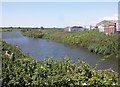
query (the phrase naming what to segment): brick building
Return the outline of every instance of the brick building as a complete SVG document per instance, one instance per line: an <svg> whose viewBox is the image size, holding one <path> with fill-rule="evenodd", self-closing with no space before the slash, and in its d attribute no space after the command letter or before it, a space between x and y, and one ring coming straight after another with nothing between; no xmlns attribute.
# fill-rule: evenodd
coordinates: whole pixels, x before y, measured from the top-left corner
<svg viewBox="0 0 120 87"><path fill-rule="evenodd" d="M113 20L104 20L99 23L97 25L100 31L105 33L107 35L114 34L117 30L117 21Z"/></svg>

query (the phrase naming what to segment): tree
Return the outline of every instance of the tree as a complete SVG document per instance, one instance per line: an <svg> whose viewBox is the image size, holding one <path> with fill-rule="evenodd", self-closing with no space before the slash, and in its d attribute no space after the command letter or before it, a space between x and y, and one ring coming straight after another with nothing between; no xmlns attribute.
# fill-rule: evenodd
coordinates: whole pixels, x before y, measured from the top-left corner
<svg viewBox="0 0 120 87"><path fill-rule="evenodd" d="M42 29L44 30L44 27L42 25L41 28Z"/></svg>

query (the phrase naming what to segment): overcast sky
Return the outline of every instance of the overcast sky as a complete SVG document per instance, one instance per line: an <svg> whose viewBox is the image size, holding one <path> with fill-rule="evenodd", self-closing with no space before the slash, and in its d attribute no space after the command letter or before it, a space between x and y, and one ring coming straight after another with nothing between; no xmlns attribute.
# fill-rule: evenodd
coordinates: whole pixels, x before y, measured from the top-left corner
<svg viewBox="0 0 120 87"><path fill-rule="evenodd" d="M3 3L2 4L2 26L20 26L20 27L24 26L31 27L42 27L40 26L49 27L63 27L76 25L85 26L94 25L100 21L106 19L117 19L118 7L118 3L116 2L79 2L5 2Z"/></svg>

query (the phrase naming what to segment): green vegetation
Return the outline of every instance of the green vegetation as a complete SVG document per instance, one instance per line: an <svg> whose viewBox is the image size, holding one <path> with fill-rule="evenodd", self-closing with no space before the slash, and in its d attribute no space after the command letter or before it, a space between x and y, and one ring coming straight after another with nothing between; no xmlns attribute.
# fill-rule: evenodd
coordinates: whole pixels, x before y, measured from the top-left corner
<svg viewBox="0 0 120 87"><path fill-rule="evenodd" d="M62 30L61 29L57 29L49 28L51 29L47 28L49 29L46 28L44 29L27 29L21 30L23 35L35 38L50 38L48 37L57 32L62 32ZM54 38L55 38L55 37L54 36Z"/></svg>
<svg viewBox="0 0 120 87"><path fill-rule="evenodd" d="M22 32L26 31L37 30L51 30L52 29L53 31L56 30L54 31L59 30L60 31L64 29L60 28L54 28L56 27L53 28L44 28L42 25L41 28L35 27L37 28L24 27L5 27L1 28L3 27L0 28L0 32L5 32L18 31L24 31ZM36 35L35 34L35 36L36 36Z"/></svg>
<svg viewBox="0 0 120 87"><path fill-rule="evenodd" d="M20 31L22 29L12 28L7 28L3 29L5 28L0 28L0 32L7 32L16 31Z"/></svg>
<svg viewBox="0 0 120 87"><path fill-rule="evenodd" d="M120 53L120 51L118 51L118 34L113 34L115 35L108 36L103 33L101 33L96 30L89 30L78 32L67 32L55 30L50 30L51 29L47 30L34 30L21 32L23 33L21 34L32 37L41 38L49 39L61 42L67 44L80 47L83 47L87 49L92 52L99 54L113 56L113 55L117 58Z"/></svg>
<svg viewBox="0 0 120 87"><path fill-rule="evenodd" d="M116 87L118 86L118 74L115 72L111 70L97 70L92 67L88 64L84 62L79 60L77 63L71 63L70 59L66 57L64 59L58 60L53 59L49 58L45 58L44 60L36 61L38 60L33 60L30 56L24 55L22 53L19 49L4 42L2 42L2 78L3 82L2 86L5 87L62 87L60 86L67 87L72 87L85 85L96 86L100 86L98 87L105 86L109 86L116 85ZM8 51L9 53L13 52L14 54L15 59L16 60L12 61L5 56L5 51Z"/></svg>
<svg viewBox="0 0 120 87"><path fill-rule="evenodd" d="M118 53L118 38L117 40L118 36L116 35L111 36L107 36L103 33L100 33L95 30L90 30L92 31L85 31L74 33L68 33L62 37L62 42L70 44L69 43L72 45L81 46L87 48L89 51L94 52L100 54L106 55L110 55L114 54L117 55Z"/></svg>

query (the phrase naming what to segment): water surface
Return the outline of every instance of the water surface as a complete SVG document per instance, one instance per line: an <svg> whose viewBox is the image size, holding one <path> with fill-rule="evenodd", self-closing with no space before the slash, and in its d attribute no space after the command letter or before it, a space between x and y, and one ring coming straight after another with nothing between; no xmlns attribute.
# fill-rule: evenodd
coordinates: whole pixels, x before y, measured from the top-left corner
<svg viewBox="0 0 120 87"><path fill-rule="evenodd" d="M33 57L33 58L37 60L41 60L46 57L52 57L58 59L62 58L66 55L69 56L72 61L77 61L78 59L83 60L93 66L95 66L96 63L98 63L98 60L99 62L102 56L92 53L82 48L74 47L73 47L59 43L49 40L45 39L39 39L27 37L22 35L21 32L3 32L2 35L2 39L6 41L8 43L14 45L18 45L24 54L28 54ZM98 69L104 69L111 68L116 71L117 71L117 66L118 64L117 59L111 58L105 61L100 62L98 66Z"/></svg>

